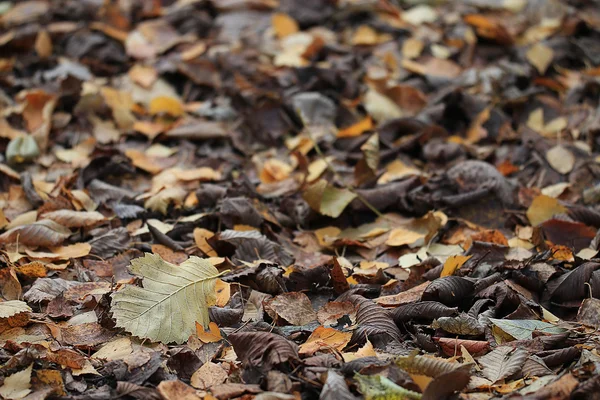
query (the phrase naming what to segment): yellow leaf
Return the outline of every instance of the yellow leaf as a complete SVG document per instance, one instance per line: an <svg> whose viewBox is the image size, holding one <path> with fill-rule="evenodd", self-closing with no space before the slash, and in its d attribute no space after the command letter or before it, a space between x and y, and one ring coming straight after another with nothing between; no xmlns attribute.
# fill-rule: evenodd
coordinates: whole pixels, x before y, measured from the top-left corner
<svg viewBox="0 0 600 400"><path fill-rule="evenodd" d="M209 330L205 331L204 327L196 321L196 332L198 337L202 342L207 343L212 343L217 342L223 339L220 331L216 323L212 322L209 323Z"/></svg>
<svg viewBox="0 0 600 400"><path fill-rule="evenodd" d="M567 212L567 209L560 204L558 200L544 195L538 195L533 201L526 214L532 226L536 226L552 218L555 214L559 214Z"/></svg>
<svg viewBox="0 0 600 400"><path fill-rule="evenodd" d="M215 288L216 292L216 301L215 305L220 307L224 307L229 301L231 296L231 286L229 283L225 282L220 279L217 279Z"/></svg>
<svg viewBox="0 0 600 400"><path fill-rule="evenodd" d="M526 56L528 60L537 70L542 76L546 71L552 62L554 55L553 50L547 46L540 43L534 45L527 51Z"/></svg>
<svg viewBox="0 0 600 400"><path fill-rule="evenodd" d="M271 22L275 33L278 38L283 38L299 31L299 27L297 22L292 18L288 15L284 13L274 13Z"/></svg>
<svg viewBox="0 0 600 400"><path fill-rule="evenodd" d="M172 97L166 96L158 96L151 100L149 106L149 110L150 114L154 115L159 114L167 114L173 117L178 117L183 115L185 111L182 103L177 99Z"/></svg>
<svg viewBox="0 0 600 400"><path fill-rule="evenodd" d="M354 33L351 40L351 45L373 45L379 43L379 36L377 32L372 28L366 25L360 25Z"/></svg>
<svg viewBox="0 0 600 400"><path fill-rule="evenodd" d="M442 277L449 276L453 275L464 263L472 257L472 255L467 256L459 255L455 255L449 257L445 262L440 276Z"/></svg>
<svg viewBox="0 0 600 400"><path fill-rule="evenodd" d="M320 246L327 247L331 245L334 240L338 237L341 232L339 228L331 226L315 230L314 233Z"/></svg>

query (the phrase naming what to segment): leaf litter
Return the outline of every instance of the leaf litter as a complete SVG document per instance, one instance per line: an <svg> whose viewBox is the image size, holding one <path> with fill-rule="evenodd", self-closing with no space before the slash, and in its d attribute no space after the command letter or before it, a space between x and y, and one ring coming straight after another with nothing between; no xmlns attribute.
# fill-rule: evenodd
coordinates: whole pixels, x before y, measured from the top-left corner
<svg viewBox="0 0 600 400"><path fill-rule="evenodd" d="M600 152L598 111L600 11L593 2L544 0L394 1L300 0L49 1L0 2L0 396L4 398L295 399L413 398L417 399L594 398L599 384L598 334L600 303Z"/></svg>

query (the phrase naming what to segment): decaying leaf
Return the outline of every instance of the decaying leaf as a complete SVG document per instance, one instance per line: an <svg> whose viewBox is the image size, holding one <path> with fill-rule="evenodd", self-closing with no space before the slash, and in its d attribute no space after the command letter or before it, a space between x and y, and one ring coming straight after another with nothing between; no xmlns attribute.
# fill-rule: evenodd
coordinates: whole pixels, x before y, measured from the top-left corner
<svg viewBox="0 0 600 400"><path fill-rule="evenodd" d="M147 254L142 258L131 260L131 272L142 277L144 288L128 284L112 295L112 312L118 326L137 336L167 343L172 342L183 343L195 330L195 321L204 326L209 326L208 307L216 303L215 284L220 272L208 261L193 256L178 266L166 262L157 255Z"/></svg>

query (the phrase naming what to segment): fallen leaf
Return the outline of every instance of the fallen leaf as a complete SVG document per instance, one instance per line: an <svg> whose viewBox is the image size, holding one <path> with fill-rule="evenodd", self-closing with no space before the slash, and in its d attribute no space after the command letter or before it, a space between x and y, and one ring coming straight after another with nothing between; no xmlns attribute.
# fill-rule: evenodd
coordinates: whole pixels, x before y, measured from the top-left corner
<svg viewBox="0 0 600 400"><path fill-rule="evenodd" d="M554 58L554 54L553 50L549 47L541 43L537 43L529 48L526 54L528 60L537 70L541 75L545 75L546 71L551 64Z"/></svg>
<svg viewBox="0 0 600 400"><path fill-rule="evenodd" d="M196 321L196 333L199 339L204 343L212 343L221 341L223 338L219 329L216 323L212 322L209 323L209 330L205 331L204 327Z"/></svg>
<svg viewBox="0 0 600 400"><path fill-rule="evenodd" d="M25 369L5 377L3 385L0 388L0 396L6 399L21 399L31 393L31 377L33 365L32 363Z"/></svg>
<svg viewBox="0 0 600 400"><path fill-rule="evenodd" d="M558 172L562 174L566 174L570 173L573 169L575 162L575 158L573 154L567 149L561 145L556 145L547 151L546 155L546 159L552 168Z"/></svg>
<svg viewBox="0 0 600 400"><path fill-rule="evenodd" d="M352 336L352 332L342 332L332 328L328 328L320 326L314 330L310 336L299 348L299 354L304 356L311 355L320 350L326 352L333 349L340 351L348 344Z"/></svg>
<svg viewBox="0 0 600 400"><path fill-rule="evenodd" d="M527 212L527 216L532 226L536 226L552 218L554 215L559 214L566 213L567 209L560 204L558 200L544 195L538 195L533 201Z"/></svg>
<svg viewBox="0 0 600 400"><path fill-rule="evenodd" d="M209 321L208 307L216 302L215 281L219 274L215 267L208 261L193 256L179 266L168 263L158 256L147 253L143 258L138 258L131 261L131 271L143 278L144 288L128 284L112 295L112 312L118 326L123 328L137 336L167 343L172 342L183 343L195 330L195 322L207 327ZM195 307L189 308L181 305L189 301L193 295ZM180 312L175 315L174 311L177 308Z"/></svg>

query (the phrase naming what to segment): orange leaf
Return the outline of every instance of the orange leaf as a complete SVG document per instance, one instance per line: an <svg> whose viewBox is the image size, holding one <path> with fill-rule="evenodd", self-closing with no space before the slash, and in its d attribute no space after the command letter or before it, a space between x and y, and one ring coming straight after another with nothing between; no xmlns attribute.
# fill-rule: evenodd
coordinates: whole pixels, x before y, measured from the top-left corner
<svg viewBox="0 0 600 400"><path fill-rule="evenodd" d="M299 348L299 353L302 355L310 355L320 350L334 349L340 351L347 345L351 338L352 334L351 332L342 332L332 328L326 328L322 326L318 326L313 332L307 340Z"/></svg>
<svg viewBox="0 0 600 400"><path fill-rule="evenodd" d="M220 331L216 323L212 322L209 323L209 332L205 331L203 326L196 321L196 329L197 335L200 340L205 343L212 343L217 342L223 339Z"/></svg>
<svg viewBox="0 0 600 400"><path fill-rule="evenodd" d="M445 262L440 276L442 277L449 276L453 275L464 263L472 257L472 255L466 256L459 255L455 255L449 257Z"/></svg>
<svg viewBox="0 0 600 400"><path fill-rule="evenodd" d="M184 109L183 105L179 100L172 97L166 96L159 96L151 100L149 106L149 110L150 114L154 115L163 113L174 117L178 117L184 115Z"/></svg>
<svg viewBox="0 0 600 400"><path fill-rule="evenodd" d="M348 137L355 137L360 135L366 131L373 129L373 122L370 116L368 116L356 123L344 129L338 131L337 137L343 138Z"/></svg>
<svg viewBox="0 0 600 400"><path fill-rule="evenodd" d="M299 27L297 22L292 18L288 15L284 13L275 13L272 17L272 25L276 35L280 39L299 31Z"/></svg>

